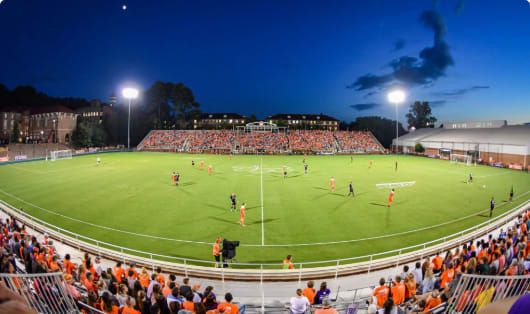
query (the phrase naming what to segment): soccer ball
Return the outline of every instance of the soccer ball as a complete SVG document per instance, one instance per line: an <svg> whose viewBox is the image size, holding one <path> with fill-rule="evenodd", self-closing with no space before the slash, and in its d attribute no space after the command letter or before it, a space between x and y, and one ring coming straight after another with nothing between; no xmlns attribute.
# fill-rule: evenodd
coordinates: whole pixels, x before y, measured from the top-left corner
<svg viewBox="0 0 530 314"><path fill-rule="evenodd" d="M483 188L486 188L486 185L483 185Z"/></svg>

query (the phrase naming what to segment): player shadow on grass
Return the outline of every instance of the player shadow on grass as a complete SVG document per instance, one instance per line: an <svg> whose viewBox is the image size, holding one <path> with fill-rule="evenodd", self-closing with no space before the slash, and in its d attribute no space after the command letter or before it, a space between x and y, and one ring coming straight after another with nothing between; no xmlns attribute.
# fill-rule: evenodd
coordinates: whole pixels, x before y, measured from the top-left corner
<svg viewBox="0 0 530 314"><path fill-rule="evenodd" d="M219 209L225 211L227 210L227 206L221 206L212 204L208 204L207 206L212 208Z"/></svg>
<svg viewBox="0 0 530 314"><path fill-rule="evenodd" d="M213 216L209 216L208 218L216 220L222 222L235 225L238 225L238 222L234 220L230 220L221 218L219 217Z"/></svg>
<svg viewBox="0 0 530 314"><path fill-rule="evenodd" d="M388 204L383 203L371 202L369 204L377 206L388 207Z"/></svg>
<svg viewBox="0 0 530 314"><path fill-rule="evenodd" d="M195 182L184 182L179 185L181 186L188 186L198 184Z"/></svg>
<svg viewBox="0 0 530 314"><path fill-rule="evenodd" d="M248 225L252 225L257 224L266 223L274 221L279 220L279 218L270 218L268 219L260 220L248 223Z"/></svg>

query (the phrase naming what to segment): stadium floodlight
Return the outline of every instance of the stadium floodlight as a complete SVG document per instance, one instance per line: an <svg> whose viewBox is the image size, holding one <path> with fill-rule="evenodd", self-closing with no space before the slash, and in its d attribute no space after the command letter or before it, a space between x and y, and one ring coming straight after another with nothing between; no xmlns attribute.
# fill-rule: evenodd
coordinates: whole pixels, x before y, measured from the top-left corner
<svg viewBox="0 0 530 314"><path fill-rule="evenodd" d="M138 90L133 88L124 88L122 91L123 96L129 100L128 117L128 149L130 149L130 113L131 101L132 99L136 99L138 96Z"/></svg>
<svg viewBox="0 0 530 314"><path fill-rule="evenodd" d="M399 126L398 119L398 105L404 101L405 99L405 95L404 91L400 90L394 90L388 93L388 99L390 102L395 104L396 112L396 153L398 153L398 133L399 135L398 128L398 124Z"/></svg>

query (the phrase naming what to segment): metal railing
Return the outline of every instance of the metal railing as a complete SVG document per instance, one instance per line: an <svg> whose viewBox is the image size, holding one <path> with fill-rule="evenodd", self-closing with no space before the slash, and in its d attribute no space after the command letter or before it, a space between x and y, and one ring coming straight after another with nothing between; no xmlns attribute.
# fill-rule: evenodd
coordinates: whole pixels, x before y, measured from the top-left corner
<svg viewBox="0 0 530 314"><path fill-rule="evenodd" d="M229 263L232 267L236 266L241 268L219 269L213 268L215 261L211 261L158 254L125 247L102 241L78 234L54 225L20 210L0 199L0 209L9 215L24 223L28 227L41 232L47 232L49 236L80 250L92 252L100 256L109 256L112 260L133 261L138 265L149 265L153 270L159 266L170 271L182 273L186 276L191 272L196 276L216 277L224 281L226 277L231 278L235 277L261 281L268 279L296 280L301 281L306 278L319 277L336 278L340 275L348 275L361 272L369 273L377 269L387 268L415 260L421 259L426 256L431 256L437 252L460 246L505 224L523 211L530 203L530 199L496 217L456 233L423 243L378 253L347 258L296 263L297 270L287 270L281 269L281 263Z"/></svg>
<svg viewBox="0 0 530 314"><path fill-rule="evenodd" d="M522 276L493 276L473 275L463 274L460 279L455 289L452 293L453 296L448 303L445 313L473 313L478 312L486 305L506 298L517 297L527 293L530 287L530 275Z"/></svg>
<svg viewBox="0 0 530 314"><path fill-rule="evenodd" d="M62 273L25 274L8 274L0 273L0 281L4 282L7 287L23 297L29 306L41 313L79 313L77 307L65 280Z"/></svg>

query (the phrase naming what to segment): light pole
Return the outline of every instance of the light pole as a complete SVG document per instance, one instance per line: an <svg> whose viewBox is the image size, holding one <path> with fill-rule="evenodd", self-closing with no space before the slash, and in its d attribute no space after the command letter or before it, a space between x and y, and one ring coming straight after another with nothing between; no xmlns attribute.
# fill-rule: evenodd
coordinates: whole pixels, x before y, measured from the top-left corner
<svg viewBox="0 0 530 314"><path fill-rule="evenodd" d="M401 90L395 90L388 93L388 99L390 102L395 104L396 114L396 146L395 144L396 149L396 153L398 153L398 146L399 148L398 141L398 124L399 126L398 119L398 105L404 101L405 97L405 93Z"/></svg>
<svg viewBox="0 0 530 314"><path fill-rule="evenodd" d="M131 100L137 98L138 94L138 90L133 88L124 88L122 92L123 96L129 100L128 115L128 144L127 146L129 150L130 148L130 116Z"/></svg>

